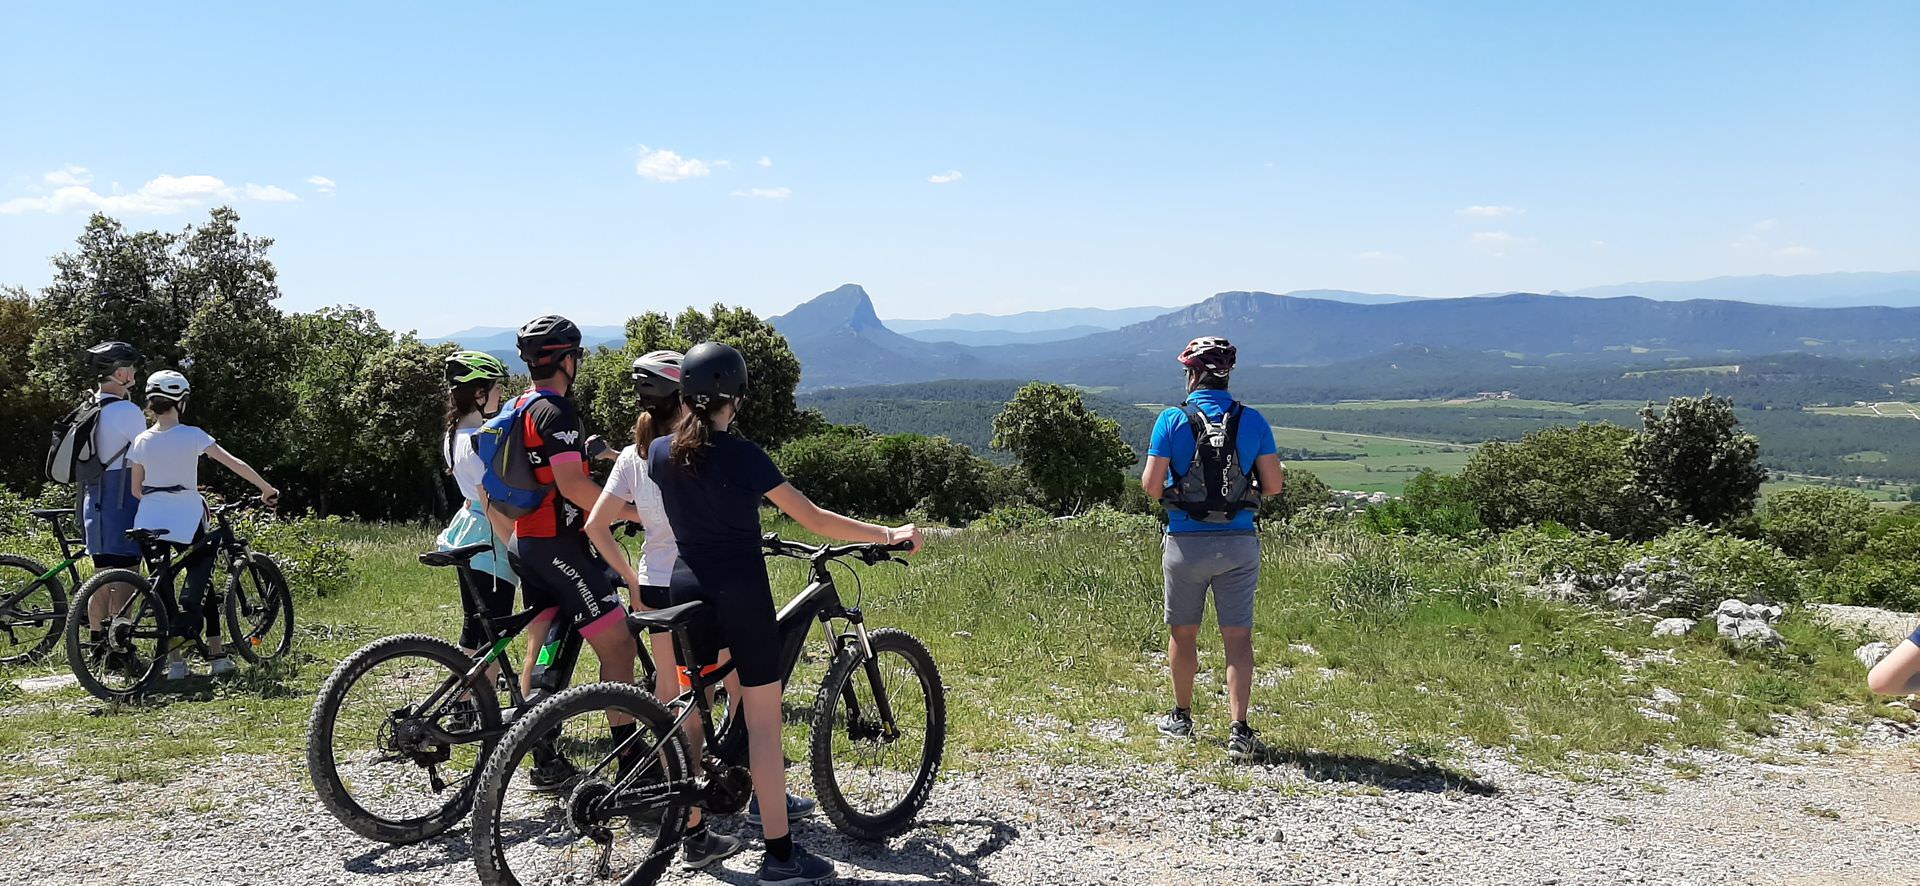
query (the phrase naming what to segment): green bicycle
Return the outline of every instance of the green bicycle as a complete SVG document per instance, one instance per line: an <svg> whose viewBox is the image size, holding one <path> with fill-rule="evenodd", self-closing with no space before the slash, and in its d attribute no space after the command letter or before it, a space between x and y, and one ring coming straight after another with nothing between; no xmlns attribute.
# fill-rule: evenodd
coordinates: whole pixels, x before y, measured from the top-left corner
<svg viewBox="0 0 1920 886"><path fill-rule="evenodd" d="M78 587L81 581L78 564L87 558L82 533L68 536L63 520L70 518L78 522L78 514L72 509L47 509L30 511L33 517L47 521L62 551L63 561L50 569L31 558L14 554L0 554L0 665L14 665L42 660L60 642L67 614L67 586Z"/></svg>

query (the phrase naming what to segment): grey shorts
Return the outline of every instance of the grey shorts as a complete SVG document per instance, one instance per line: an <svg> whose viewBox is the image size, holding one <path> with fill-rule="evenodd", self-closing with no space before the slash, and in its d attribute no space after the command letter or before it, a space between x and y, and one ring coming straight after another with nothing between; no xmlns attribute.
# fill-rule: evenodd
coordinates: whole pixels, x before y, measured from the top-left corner
<svg viewBox="0 0 1920 886"><path fill-rule="evenodd" d="M1260 573L1260 544L1257 536L1249 534L1189 534L1166 535L1163 542L1163 573L1165 584L1165 622L1171 626L1194 626L1202 623L1208 589L1212 589L1219 626L1251 628L1253 622L1254 600Z"/></svg>

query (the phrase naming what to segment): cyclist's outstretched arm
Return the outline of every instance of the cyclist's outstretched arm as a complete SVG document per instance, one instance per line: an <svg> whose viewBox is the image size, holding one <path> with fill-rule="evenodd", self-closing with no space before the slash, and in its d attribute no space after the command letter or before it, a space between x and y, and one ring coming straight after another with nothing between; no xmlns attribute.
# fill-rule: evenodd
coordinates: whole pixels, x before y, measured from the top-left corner
<svg viewBox="0 0 1920 886"><path fill-rule="evenodd" d="M278 497L278 490L269 483L253 468L243 460L231 454L218 444L213 444L205 452L207 456L227 467L242 478L253 484L259 491L263 500L270 504L274 503Z"/></svg>
<svg viewBox="0 0 1920 886"><path fill-rule="evenodd" d="M1920 692L1920 644L1920 631L1916 631L1914 636L1903 641L1869 672L1868 683L1871 692L1886 695L1902 695Z"/></svg>
<svg viewBox="0 0 1920 886"><path fill-rule="evenodd" d="M605 561L613 567L633 592L633 598L637 606L640 596L638 591L643 585L637 572L614 536L612 530L613 523L623 519L637 519L637 513L632 504L619 496L602 491L589 514L585 529L590 541Z"/></svg>
<svg viewBox="0 0 1920 886"><path fill-rule="evenodd" d="M907 540L913 543L910 551L918 551L922 542L921 532L912 524L891 528L854 519L819 507L789 482L769 491L766 497L786 514L810 532L841 541L889 544Z"/></svg>

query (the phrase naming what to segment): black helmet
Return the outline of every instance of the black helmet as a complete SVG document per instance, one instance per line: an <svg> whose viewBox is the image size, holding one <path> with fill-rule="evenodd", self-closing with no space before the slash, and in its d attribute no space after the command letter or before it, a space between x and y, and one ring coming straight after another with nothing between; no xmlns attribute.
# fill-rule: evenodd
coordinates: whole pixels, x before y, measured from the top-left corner
<svg viewBox="0 0 1920 886"><path fill-rule="evenodd" d="M519 356L531 369L554 364L580 349L582 338L581 330L569 319L556 315L545 315L529 321L518 330L516 345Z"/></svg>
<svg viewBox="0 0 1920 886"><path fill-rule="evenodd" d="M629 375L638 396L644 400L658 400L679 395L681 388L683 354L669 350L658 350L643 355L633 360Z"/></svg>
<svg viewBox="0 0 1920 886"><path fill-rule="evenodd" d="M695 346L687 352L682 362L682 394L692 404L703 407L737 399L746 395L749 385L748 369L745 359L734 347L718 342L705 342Z"/></svg>
<svg viewBox="0 0 1920 886"><path fill-rule="evenodd" d="M122 367L136 365L141 359L139 353L128 343L117 341L105 341L91 347L86 351L89 368L102 377Z"/></svg>

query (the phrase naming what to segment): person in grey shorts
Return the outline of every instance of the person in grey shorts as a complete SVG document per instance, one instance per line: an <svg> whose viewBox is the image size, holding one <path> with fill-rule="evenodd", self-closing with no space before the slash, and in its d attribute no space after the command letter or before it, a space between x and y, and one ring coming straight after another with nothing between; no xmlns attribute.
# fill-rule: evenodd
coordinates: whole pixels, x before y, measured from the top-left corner
<svg viewBox="0 0 1920 886"><path fill-rule="evenodd" d="M1252 625L1260 572L1260 543L1254 527L1258 501L1282 492L1283 476L1271 427L1258 411L1235 402L1226 387L1238 352L1225 338L1202 337L1189 344L1178 359L1186 367L1188 395L1183 405L1165 410L1155 425L1141 482L1146 493L1166 504L1169 520L1163 544L1164 612L1170 631L1168 651L1176 707L1157 724L1161 732L1178 737L1191 736L1193 681L1198 668L1198 636L1210 590L1226 653L1231 724L1228 745L1229 755L1239 760L1256 756L1262 747L1248 720L1254 665Z"/></svg>

